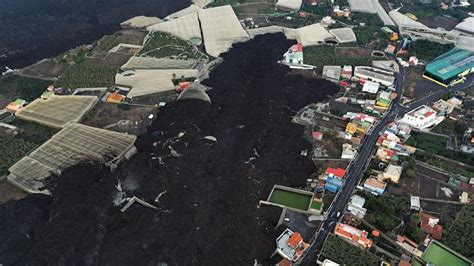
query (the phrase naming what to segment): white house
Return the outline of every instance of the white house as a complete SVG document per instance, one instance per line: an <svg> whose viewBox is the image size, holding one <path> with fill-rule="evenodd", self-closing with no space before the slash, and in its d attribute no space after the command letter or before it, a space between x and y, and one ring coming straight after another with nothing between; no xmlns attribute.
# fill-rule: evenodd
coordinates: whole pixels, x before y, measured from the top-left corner
<svg viewBox="0 0 474 266"><path fill-rule="evenodd" d="M430 108L430 107L424 105L415 109L404 115L404 117L399 121L406 124L407 124L412 127L420 129L425 129L430 127L440 122L437 118L437 112Z"/></svg>

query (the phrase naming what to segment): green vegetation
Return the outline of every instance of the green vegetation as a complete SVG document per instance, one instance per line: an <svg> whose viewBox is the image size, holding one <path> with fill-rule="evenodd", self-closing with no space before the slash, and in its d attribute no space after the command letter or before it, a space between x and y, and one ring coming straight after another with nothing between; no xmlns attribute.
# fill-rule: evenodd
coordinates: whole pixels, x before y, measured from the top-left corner
<svg viewBox="0 0 474 266"><path fill-rule="evenodd" d="M439 168L449 173L462 175L462 176L474 178L474 171L470 171L460 167L453 167L452 164L445 163L444 161L440 159L435 157L434 154L428 153L416 152L415 155L416 159L431 165ZM465 156L469 157L469 155L461 153L458 154L461 156Z"/></svg>
<svg viewBox="0 0 474 266"><path fill-rule="evenodd" d="M371 40L375 38L375 34L378 32L380 27L376 26L361 26L353 28L354 33L356 34L358 43L361 45L368 45Z"/></svg>
<svg viewBox="0 0 474 266"><path fill-rule="evenodd" d="M111 67L94 65L82 64L76 64L74 65L69 65L66 69L65 73L56 81L55 85L59 87L70 88L72 89L84 87L107 87L113 85L115 80L115 76L118 70L117 68Z"/></svg>
<svg viewBox="0 0 474 266"><path fill-rule="evenodd" d="M474 157L468 154L460 152L456 152L451 150L446 149L446 145L448 139L445 137L424 133L420 133L411 136L408 140L407 144L421 149L425 151L425 155L429 157L432 155L437 155L452 159L467 164L474 165ZM417 150L417 155L419 152Z"/></svg>
<svg viewBox="0 0 474 266"><path fill-rule="evenodd" d="M344 65L348 65L371 66L372 57L340 57L336 55L335 50L335 46L322 45L320 46L313 46L304 48L304 56L305 64L313 65L317 67L317 70L320 74L324 65L338 65L342 66Z"/></svg>
<svg viewBox="0 0 474 266"><path fill-rule="evenodd" d="M367 214L365 218L368 222L372 224L376 227L383 231L391 231L401 223L396 217L406 212L410 207L409 203L409 199L407 197L395 196L392 195L388 196L378 197L372 194L364 192L356 192L358 194L366 199L365 205L364 206L367 210Z"/></svg>
<svg viewBox="0 0 474 266"><path fill-rule="evenodd" d="M73 60L75 64L79 64L84 62L84 58L85 54L84 50L80 49L82 50L77 51L79 52L73 56Z"/></svg>
<svg viewBox="0 0 474 266"><path fill-rule="evenodd" d="M29 142L35 143L35 144L39 145L51 138L51 136L58 132L58 130L34 122L16 119L10 123L10 124L22 129L17 136L18 137L23 139Z"/></svg>
<svg viewBox="0 0 474 266"><path fill-rule="evenodd" d="M311 208L315 209L320 210L322 206L322 202L314 201L312 201L311 206Z"/></svg>
<svg viewBox="0 0 474 266"><path fill-rule="evenodd" d="M147 56L159 58L163 58L167 57L181 59L205 59L208 57L197 50L197 49L188 42L177 37L172 36L171 34L160 32L153 32L147 40L144 46L140 51L138 55L141 56Z"/></svg>
<svg viewBox="0 0 474 266"><path fill-rule="evenodd" d="M459 257L455 254L440 245L435 242L432 242L427 249L423 254L421 258L427 262L431 262L435 265L439 265L460 266L469 266L470 264L469 262Z"/></svg>
<svg viewBox="0 0 474 266"><path fill-rule="evenodd" d="M38 79L30 78L10 74L0 78L0 95L8 99L13 100L17 98L23 99L27 101L31 101L39 97L46 89L50 84L50 82Z"/></svg>
<svg viewBox="0 0 474 266"><path fill-rule="evenodd" d="M362 249L356 247L346 242L340 238L336 236L331 234L328 238L326 242L321 255L323 260L326 258L336 262L342 265L360 266L375 265L380 265L380 260L376 257L370 253Z"/></svg>
<svg viewBox="0 0 474 266"><path fill-rule="evenodd" d="M303 4L302 10L306 12L322 16L326 16L327 14L328 9L326 4L319 4L315 6L307 2Z"/></svg>
<svg viewBox="0 0 474 266"><path fill-rule="evenodd" d="M416 242L417 243L421 242L423 239L423 233L421 229L417 226L411 225L410 223L405 229L404 234L410 239Z"/></svg>
<svg viewBox="0 0 474 266"><path fill-rule="evenodd" d="M436 133L451 135L453 134L453 132L458 135L462 135L465 131L467 129L467 125L459 120L457 121L450 119L444 119L441 123L436 126L432 131Z"/></svg>
<svg viewBox="0 0 474 266"><path fill-rule="evenodd" d="M415 56L422 60L430 61L454 48L454 44L442 44L434 42L427 40L417 40L417 41L410 43L409 51L411 56Z"/></svg>
<svg viewBox="0 0 474 266"><path fill-rule="evenodd" d="M403 7L398 11L403 14L407 13L411 13L416 16L418 20L425 18L435 18L442 15L445 15L453 17L459 20L461 20L467 17L467 14L463 14L462 12L457 12L451 8L446 10L441 9L439 6L440 1L433 1L433 4L424 4L416 2L412 4L406 4L404 3Z"/></svg>
<svg viewBox="0 0 474 266"><path fill-rule="evenodd" d="M120 44L120 40L117 36L113 35L107 35L105 36L99 40L98 44L97 49L101 51L108 51L119 44Z"/></svg>
<svg viewBox="0 0 474 266"><path fill-rule="evenodd" d="M33 143L20 138L0 136L0 150L2 151L0 154L0 176L4 175L8 173L8 168L14 164L26 154L37 146Z"/></svg>
<svg viewBox="0 0 474 266"><path fill-rule="evenodd" d="M377 14L357 13L358 12L354 13L351 19L352 19L353 23L360 24L360 23L364 23L369 26L376 26L383 27L384 24L383 23L380 19L378 15Z"/></svg>
<svg viewBox="0 0 474 266"><path fill-rule="evenodd" d="M457 218L447 232L443 237L443 242L448 246L454 250L467 257L473 257L474 255L474 205L465 205L459 213Z"/></svg>

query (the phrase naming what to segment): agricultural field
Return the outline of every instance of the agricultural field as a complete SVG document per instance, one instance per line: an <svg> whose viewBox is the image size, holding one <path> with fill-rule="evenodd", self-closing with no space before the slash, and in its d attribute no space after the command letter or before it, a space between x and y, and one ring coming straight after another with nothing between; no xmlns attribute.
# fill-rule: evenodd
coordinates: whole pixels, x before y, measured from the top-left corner
<svg viewBox="0 0 474 266"><path fill-rule="evenodd" d="M99 51L106 52L121 43L137 45L141 45L147 33L141 31L133 30L123 30L119 31L112 35L107 35L103 37L97 42L97 46L95 47L95 51Z"/></svg>
<svg viewBox="0 0 474 266"><path fill-rule="evenodd" d="M145 56L159 58L164 58L166 57L178 59L205 59L208 57L199 51L192 45L188 42L177 37L172 36L171 34L160 32L153 32L147 40L142 49L138 54L138 56Z"/></svg>
<svg viewBox="0 0 474 266"><path fill-rule="evenodd" d="M451 159L470 165L474 165L474 157L467 154L446 149L448 138L441 136L434 135L425 133L418 133L414 134L408 139L407 144L421 149L425 151L424 154L429 157L432 155L437 155L445 157ZM418 154L421 152L417 152L415 155L421 160L427 158L423 158Z"/></svg>
<svg viewBox="0 0 474 266"><path fill-rule="evenodd" d="M367 210L366 220L377 228L385 232L388 232L392 230L402 222L397 218L409 210L409 198L401 196L392 196L378 197L373 195L369 193L361 192L357 192L366 199L365 207Z"/></svg>
<svg viewBox="0 0 474 266"><path fill-rule="evenodd" d="M13 137L7 136L0 136L0 150L2 151L0 154L0 176L4 175L8 173L8 168L14 164L26 154L38 146L33 143L20 138Z"/></svg>
<svg viewBox="0 0 474 266"><path fill-rule="evenodd" d="M92 87L107 87L113 85L118 68L85 64L77 64L73 65L69 65L66 69L64 75L60 76L54 84L58 87L68 88L70 89Z"/></svg>
<svg viewBox="0 0 474 266"><path fill-rule="evenodd" d="M417 41L410 43L409 50L409 56L416 56L418 59L429 62L430 61L454 48L454 44L442 44L426 40L417 40Z"/></svg>
<svg viewBox="0 0 474 266"><path fill-rule="evenodd" d="M463 255L469 258L474 258L474 223L471 221L474 217L474 205L465 205L459 214L457 218L448 230L446 235L443 238L443 243Z"/></svg>
<svg viewBox="0 0 474 266"><path fill-rule="evenodd" d="M3 108L9 102L19 98L23 99L27 101L31 101L39 97L46 89L50 84L50 82L38 79L24 77L10 74L0 78L0 108Z"/></svg>

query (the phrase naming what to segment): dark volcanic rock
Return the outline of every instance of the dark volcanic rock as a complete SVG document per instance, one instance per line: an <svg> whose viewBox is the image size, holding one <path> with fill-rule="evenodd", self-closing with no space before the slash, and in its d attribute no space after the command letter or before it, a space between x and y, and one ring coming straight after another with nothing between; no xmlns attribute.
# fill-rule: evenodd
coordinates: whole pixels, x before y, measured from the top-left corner
<svg viewBox="0 0 474 266"><path fill-rule="evenodd" d="M191 0L62 0L3 0L0 7L0 42L0 73L6 65L11 68L20 68L33 63L46 57L54 56L76 46L86 43L91 43L105 34L110 34L118 30L120 23L134 16L142 15L163 17L183 8L190 4Z"/></svg>
<svg viewBox="0 0 474 266"><path fill-rule="evenodd" d="M252 265L255 261L264 262L275 249L275 239L280 232L275 228L281 209L267 206L258 207L259 200L267 197L273 185L303 186L307 177L315 170L310 158L299 155L301 150L312 148L302 137L304 128L291 123L291 117L302 107L337 91L337 86L329 82L288 74L288 69L276 63L291 44L282 34L261 36L245 43L240 43L224 56L224 62L215 69L205 84L213 88L209 93L212 104L197 100L185 100L172 103L161 111L147 133L137 140L139 153L113 173L99 167L84 165L73 167L60 178L50 209L51 220L33 223L26 219L10 229L18 232L23 223L37 233L31 244L32 248L20 261L24 264L39 262L46 265L57 261L63 264L146 264L153 265L164 262L174 265ZM122 180L122 186L129 196L135 195L158 206L158 211L136 204L123 214L112 203L116 183L115 176ZM0 261L10 257L17 254L0 254ZM207 140L205 136L214 136L218 141ZM15 202L19 209L26 201ZM0 216L6 211L4 206L0 206ZM165 190L157 203L154 199ZM13 245L13 240L5 246Z"/></svg>

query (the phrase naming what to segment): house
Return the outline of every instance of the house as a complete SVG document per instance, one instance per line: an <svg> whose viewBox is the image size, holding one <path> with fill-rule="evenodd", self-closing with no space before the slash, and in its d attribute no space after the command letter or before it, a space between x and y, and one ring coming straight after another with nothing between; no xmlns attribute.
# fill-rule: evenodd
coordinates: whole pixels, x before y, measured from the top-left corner
<svg viewBox="0 0 474 266"><path fill-rule="evenodd" d="M6 108L8 112L15 113L21 109L27 104L26 100L20 99L18 99L14 101L9 103Z"/></svg>
<svg viewBox="0 0 474 266"><path fill-rule="evenodd" d="M106 101L106 102L113 103L121 103L126 97L117 93L113 92L115 93L110 93L107 98Z"/></svg>
<svg viewBox="0 0 474 266"><path fill-rule="evenodd" d="M397 235L396 242L396 243L411 254L412 254L420 258L423 252L422 251L418 249L418 244L404 236Z"/></svg>
<svg viewBox="0 0 474 266"><path fill-rule="evenodd" d="M326 173L328 176L329 177L333 177L341 179L343 178L345 174L345 170L341 168L334 168L328 167L326 171Z"/></svg>
<svg viewBox="0 0 474 266"><path fill-rule="evenodd" d="M432 235L433 238L437 240L441 240L443 231L443 227L442 226L438 224L439 220L439 218L437 218L428 214L422 212L420 213L421 219L420 228L426 233Z"/></svg>
<svg viewBox="0 0 474 266"><path fill-rule="evenodd" d="M368 81L366 81L363 86L362 92L367 92L373 94L377 93L380 87L380 84L376 82Z"/></svg>
<svg viewBox="0 0 474 266"><path fill-rule="evenodd" d="M433 103L432 108L436 111L438 115L442 116L450 114L454 109L455 105L452 104L447 101L441 99Z"/></svg>
<svg viewBox="0 0 474 266"><path fill-rule="evenodd" d="M312 134L313 139L316 140L321 141L323 137L323 133L322 133L318 131L313 131Z"/></svg>
<svg viewBox="0 0 474 266"><path fill-rule="evenodd" d="M420 202L420 198L416 196L411 196L410 199L410 209L417 211L419 211L421 208Z"/></svg>
<svg viewBox="0 0 474 266"><path fill-rule="evenodd" d="M348 205L348 207L347 209L355 216L360 219L361 219L365 216L367 209L363 208L363 207L365 203L365 199L357 195L353 195L351 198L351 200Z"/></svg>
<svg viewBox="0 0 474 266"><path fill-rule="evenodd" d="M339 66L323 66L322 75L322 77L330 81L336 82L336 84L339 80L341 75L341 67Z"/></svg>
<svg viewBox="0 0 474 266"><path fill-rule="evenodd" d="M343 67L341 71L341 78L347 79L351 79L352 77L352 75L353 69L351 65L347 65L343 66Z"/></svg>
<svg viewBox="0 0 474 266"><path fill-rule="evenodd" d="M368 234L368 232L361 230L358 229L349 225L341 223L337 223L336 226L335 231L334 233L339 236L348 240L355 245L363 248L364 249L369 249L372 245L372 240L371 240L367 238Z"/></svg>
<svg viewBox="0 0 474 266"><path fill-rule="evenodd" d="M436 111L425 105L423 105L411 111L404 115L404 117L399 121L406 124L407 124L412 127L419 129L425 129L430 127L440 122L437 118Z"/></svg>
<svg viewBox="0 0 474 266"><path fill-rule="evenodd" d="M355 156L357 152L357 150L353 148L351 144L347 143L344 143L342 146L342 150L341 159L353 159Z"/></svg>
<svg viewBox="0 0 474 266"><path fill-rule="evenodd" d="M369 177L364 183L364 188L365 188L374 194L378 195L382 195L387 185L385 182L377 180L377 179L373 177Z"/></svg>
<svg viewBox="0 0 474 266"><path fill-rule="evenodd" d="M328 167L325 173L326 177L325 184L325 189L335 193L339 190L344 186L344 182L343 178L345 174L345 170L341 168L334 168Z"/></svg>
<svg viewBox="0 0 474 266"><path fill-rule="evenodd" d="M277 248L276 250L282 257L287 259L291 261L291 262L295 262L302 256L309 246L308 244L304 242L302 237L300 233L294 232L287 228L276 240L276 244Z"/></svg>
<svg viewBox="0 0 474 266"><path fill-rule="evenodd" d="M469 194L467 192L463 191L461 195L462 196L459 196L460 203L468 203L470 202L469 198Z"/></svg>
<svg viewBox="0 0 474 266"><path fill-rule="evenodd" d="M398 166L391 164L389 164L387 168L385 170L381 175L381 180L390 180L394 183L399 183L399 181L403 168L402 166Z"/></svg>
<svg viewBox="0 0 474 266"><path fill-rule="evenodd" d="M289 48L287 52L283 55L284 58L281 63L288 65L291 68L295 68L302 67L304 66L303 59L304 61L303 50L303 46L301 43L297 43Z"/></svg>

